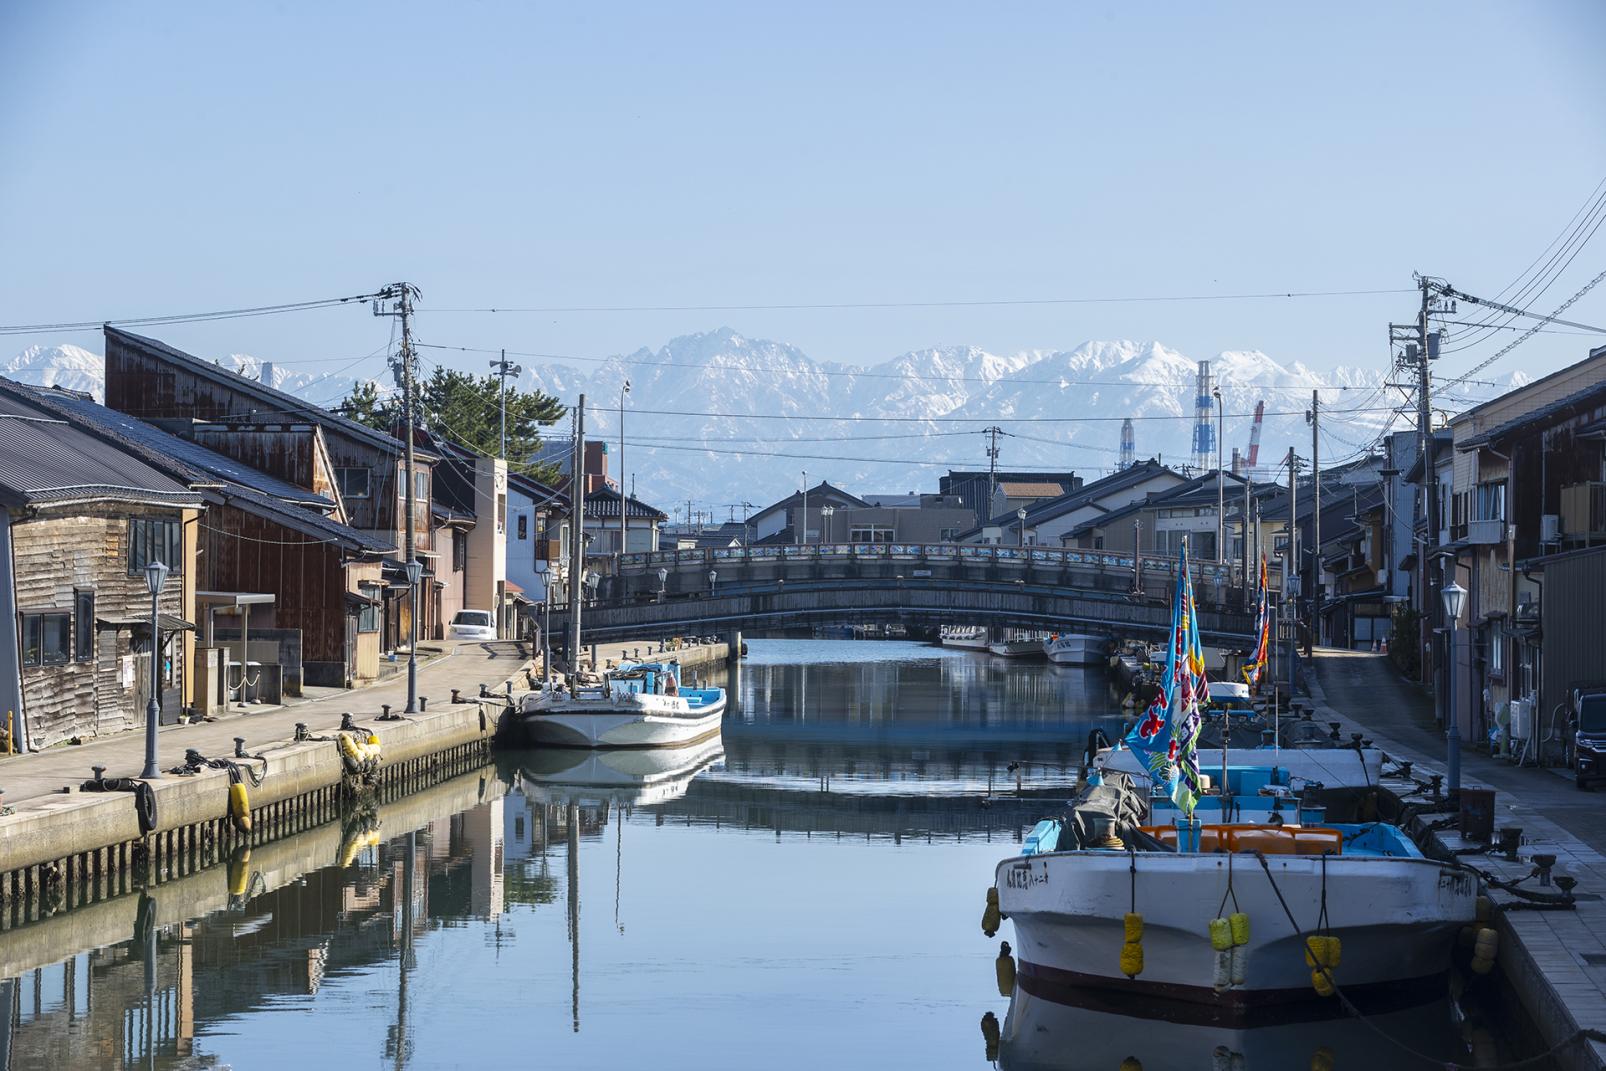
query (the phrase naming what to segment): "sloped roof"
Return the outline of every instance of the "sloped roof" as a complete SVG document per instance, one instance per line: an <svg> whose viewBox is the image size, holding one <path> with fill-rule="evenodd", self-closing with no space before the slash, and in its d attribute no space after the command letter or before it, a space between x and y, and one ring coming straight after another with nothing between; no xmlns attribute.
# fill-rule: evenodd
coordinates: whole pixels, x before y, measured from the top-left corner
<svg viewBox="0 0 1606 1071"><path fill-rule="evenodd" d="M265 405L267 415L295 416L314 422L362 441L393 454L401 454L406 444L392 436L327 409L313 405L303 399L187 353L156 340L108 326L104 330L108 343L114 339L137 348L152 356L181 366L188 371L257 399ZM415 448L415 455L425 461L435 461L434 455Z"/></svg>
<svg viewBox="0 0 1606 1071"><path fill-rule="evenodd" d="M1213 506L1217 503L1216 473L1212 470L1171 488L1156 492L1150 492L1143 498L1113 509L1077 525L1064 534L1068 536L1077 536L1151 508L1180 508L1198 501ZM1241 499L1245 478L1225 471L1222 475L1226 501L1229 506Z"/></svg>
<svg viewBox="0 0 1606 1071"><path fill-rule="evenodd" d="M808 500L821 504L833 504L861 508L869 508L869 503L824 480L806 491ZM760 518L780 509L788 509L795 505L801 506L804 492L796 491L791 494L752 514L749 519L749 523L755 522Z"/></svg>
<svg viewBox="0 0 1606 1071"><path fill-rule="evenodd" d="M352 528L303 503L312 493L251 468L73 393L0 381L0 396L33 402L39 410L56 416L121 459L120 464L151 468L176 481L206 489L207 497L258 515L313 538L369 554L391 553L396 547L368 532ZM189 494L199 505L201 496L190 490ZM280 497L276 490L285 490L289 497ZM310 496L331 506L326 499ZM237 479L220 473L230 471Z"/></svg>
<svg viewBox="0 0 1606 1071"><path fill-rule="evenodd" d="M1046 498L1057 497L1065 493L1064 485L1056 482L1040 481L1007 481L998 483L998 489L1008 498Z"/></svg>
<svg viewBox="0 0 1606 1071"><path fill-rule="evenodd" d="M44 407L28 403L25 395L8 391L0 400L0 502L11 506L90 499L198 507L203 503L197 492L135 456L72 425ZM5 387L27 391L22 385L0 380Z"/></svg>
<svg viewBox="0 0 1606 1071"><path fill-rule="evenodd" d="M1047 522L1088 505L1097 503L1099 499L1132 487L1158 476L1171 475L1181 482L1183 477L1154 460L1145 460L1080 487L1063 495L1027 507L1027 526L1033 526ZM1019 522L1011 510L961 534L958 538L962 540L978 534L984 526L1014 525Z"/></svg>
<svg viewBox="0 0 1606 1071"><path fill-rule="evenodd" d="M587 492L584 499L584 511L587 518L617 518L620 514L620 493L615 487L608 485L599 489ZM633 496L627 496L627 517L659 521L667 519L667 515L660 510L645 503Z"/></svg>
<svg viewBox="0 0 1606 1071"><path fill-rule="evenodd" d="M1576 415L1580 412L1606 404L1606 381L1602 381L1551 402L1455 444L1458 451L1467 451L1488 444L1494 444L1516 434Z"/></svg>

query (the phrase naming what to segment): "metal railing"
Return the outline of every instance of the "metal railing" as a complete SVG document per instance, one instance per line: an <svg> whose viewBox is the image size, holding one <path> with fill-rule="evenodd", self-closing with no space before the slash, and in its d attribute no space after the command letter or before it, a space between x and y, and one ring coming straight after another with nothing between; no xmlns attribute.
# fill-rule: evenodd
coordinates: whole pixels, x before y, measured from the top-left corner
<svg viewBox="0 0 1606 1071"><path fill-rule="evenodd" d="M1136 556L1126 553L1034 546L1012 546L991 544L913 543L817 543L784 545L640 552L621 556L621 569L651 571L654 567L702 568L741 563L758 565L795 562L896 561L1057 568L1085 567L1100 571L1133 571ZM1194 560L1189 566L1196 583L1231 585L1243 580L1237 564ZM1176 557L1144 554L1140 557L1142 576L1175 577ZM1274 566L1269 569L1272 589L1280 588L1280 569Z"/></svg>

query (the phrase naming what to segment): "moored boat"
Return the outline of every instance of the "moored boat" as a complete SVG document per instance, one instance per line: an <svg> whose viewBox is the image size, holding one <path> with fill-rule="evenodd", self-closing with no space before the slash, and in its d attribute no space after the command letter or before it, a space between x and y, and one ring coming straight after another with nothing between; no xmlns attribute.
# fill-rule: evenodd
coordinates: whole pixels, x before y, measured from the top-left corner
<svg viewBox="0 0 1606 1071"><path fill-rule="evenodd" d="M1042 640L1043 651L1049 660L1055 664L1084 666L1105 664L1108 641L1102 636L1079 633L1055 633Z"/></svg>
<svg viewBox="0 0 1606 1071"><path fill-rule="evenodd" d="M682 747L708 739L719 732L727 698L723 689L682 687L679 663L673 662L630 663L606 675L596 684L579 684L571 691L536 691L525 696L518 708L505 714L496 734L504 745L582 748L629 748Z"/></svg>
<svg viewBox="0 0 1606 1071"><path fill-rule="evenodd" d="M551 803L604 800L634 806L660 804L682 797L696 775L723 760L723 743L718 736L683 748L613 749L581 751L572 749L545 749L524 753L504 753L503 764L526 798Z"/></svg>
<svg viewBox="0 0 1606 1071"><path fill-rule="evenodd" d="M1025 659L1041 658L1045 654L1039 634L1007 629L1000 638L988 644L987 648L993 655L1006 658Z"/></svg>
<svg viewBox="0 0 1606 1071"><path fill-rule="evenodd" d="M984 651L988 646L988 635L986 629L980 626L943 626L939 633L941 646Z"/></svg>

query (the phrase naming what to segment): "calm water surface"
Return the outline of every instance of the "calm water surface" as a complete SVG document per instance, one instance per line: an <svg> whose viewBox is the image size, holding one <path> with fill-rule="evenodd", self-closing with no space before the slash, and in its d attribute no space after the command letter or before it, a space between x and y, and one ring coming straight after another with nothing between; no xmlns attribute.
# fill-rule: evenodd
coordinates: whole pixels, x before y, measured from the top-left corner
<svg viewBox="0 0 1606 1071"><path fill-rule="evenodd" d="M750 658L725 681L735 697L720 742L672 755L505 754L495 765L378 809L376 828L330 826L256 849L249 860L67 913L0 937L0 959L17 975L0 989L15 1009L5 1041L11 1068L147 1067L986 1068L983 1014L1003 1022L1011 1009L994 982L996 946L977 927L993 866L1049 804L1012 798L1017 785L1055 800L1073 783L1089 729L1119 726L1111 684L1100 674L896 642L752 641ZM1021 1000L1003 1067L1114 1068L1133 1055L1147 1068L1212 1067L1220 1044L1246 1068L1306 1067L1323 1044L1335 1053L1334 1068L1403 1066L1351 1024L1324 1024L1234 1036ZM1446 1007L1397 1022L1419 1046L1461 1055Z"/></svg>

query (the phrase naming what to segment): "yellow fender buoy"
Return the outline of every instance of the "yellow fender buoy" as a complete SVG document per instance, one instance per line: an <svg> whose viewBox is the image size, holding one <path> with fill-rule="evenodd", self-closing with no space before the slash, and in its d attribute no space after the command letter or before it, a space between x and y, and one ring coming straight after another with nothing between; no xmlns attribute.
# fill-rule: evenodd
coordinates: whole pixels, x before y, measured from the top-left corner
<svg viewBox="0 0 1606 1071"><path fill-rule="evenodd" d="M1336 1059L1333 1050L1326 1046L1321 1046L1316 1049L1311 1058L1310 1065L1310 1071L1334 1071Z"/></svg>
<svg viewBox="0 0 1606 1071"><path fill-rule="evenodd" d="M1001 943L1000 951L995 962L995 970L999 996L1007 998L1014 994L1016 975L1016 966L1012 956L1011 945L1006 941Z"/></svg>
<svg viewBox="0 0 1606 1071"><path fill-rule="evenodd" d="M227 878L231 897L243 897L248 890L250 870L249 866L250 856L250 849L246 849L231 858L228 865Z"/></svg>
<svg viewBox="0 0 1606 1071"><path fill-rule="evenodd" d="M229 794L229 812L231 820L236 829L243 834L249 834L253 828L248 793L245 785L239 782L230 785Z"/></svg>
<svg viewBox="0 0 1606 1071"><path fill-rule="evenodd" d="M1124 941L1120 956L1120 969L1129 978L1135 978L1142 973L1144 966L1144 955L1141 941L1143 930L1143 916L1136 912L1128 912L1123 917Z"/></svg>
<svg viewBox="0 0 1606 1071"><path fill-rule="evenodd" d="M1143 1066L1140 1060L1133 1056L1128 1056L1123 1059L1119 1066L1119 1071L1143 1071Z"/></svg>
<svg viewBox="0 0 1606 1071"><path fill-rule="evenodd" d="M1228 920L1233 946L1243 946L1248 944L1250 939L1250 926L1248 914L1241 912L1236 912L1228 916Z"/></svg>
<svg viewBox="0 0 1606 1071"><path fill-rule="evenodd" d="M983 1016L980 1023L985 1046L985 1057L988 1062L996 1062L998 1058L1001 1029L997 1017L992 1011L988 1011Z"/></svg>
<svg viewBox="0 0 1606 1071"><path fill-rule="evenodd" d="M1473 954L1470 966L1474 973L1484 975L1492 971L1498 952L1498 932L1488 926L1478 930L1473 943Z"/></svg>
<svg viewBox="0 0 1606 1071"><path fill-rule="evenodd" d="M986 892L986 904L981 922L982 932L989 938L995 935L1001 926L1002 917L999 902L999 895L996 887L991 887Z"/></svg>
<svg viewBox="0 0 1606 1071"><path fill-rule="evenodd" d="M1224 917L1218 917L1208 921L1208 933L1213 951L1219 953L1228 951L1234 944L1231 926L1228 919Z"/></svg>

